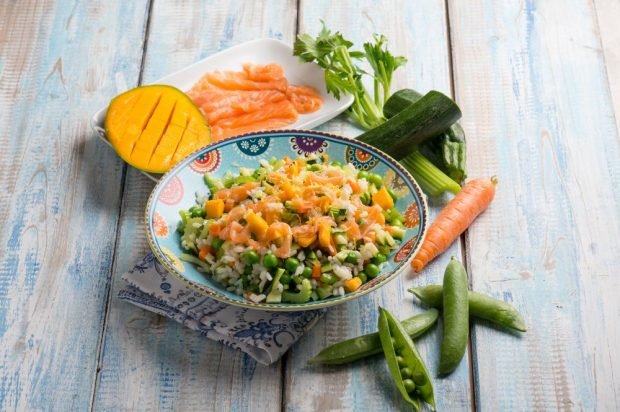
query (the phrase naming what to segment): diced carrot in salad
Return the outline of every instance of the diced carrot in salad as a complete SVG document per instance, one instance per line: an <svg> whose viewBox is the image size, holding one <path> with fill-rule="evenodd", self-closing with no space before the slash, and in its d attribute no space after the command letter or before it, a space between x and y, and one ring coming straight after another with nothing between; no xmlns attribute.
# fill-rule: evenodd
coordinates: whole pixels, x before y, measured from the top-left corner
<svg viewBox="0 0 620 412"><path fill-rule="evenodd" d="M396 197L383 184L381 178L364 171L360 172L351 164L330 163L327 156L263 161L256 170L241 169L238 176L228 173L220 179L210 175L204 175L210 196L202 204L180 212L182 219L179 227L182 248L187 252L181 257L197 264L198 268L233 292L243 295L256 302L299 302L301 296L316 300L353 292L379 274L381 267L404 236L403 218L395 208ZM309 284L303 279L311 279L311 294L301 290Z"/></svg>

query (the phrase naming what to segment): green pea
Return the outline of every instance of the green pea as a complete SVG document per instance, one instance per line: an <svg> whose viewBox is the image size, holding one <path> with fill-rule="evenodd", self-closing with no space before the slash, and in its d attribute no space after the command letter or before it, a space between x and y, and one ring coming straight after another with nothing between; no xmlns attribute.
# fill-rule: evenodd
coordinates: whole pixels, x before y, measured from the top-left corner
<svg viewBox="0 0 620 412"><path fill-rule="evenodd" d="M362 271L363 272L358 273L357 277L358 276L362 282L362 283L366 283L368 279L367 275Z"/></svg>
<svg viewBox="0 0 620 412"><path fill-rule="evenodd" d="M338 161L332 161L331 164L333 166L339 167L343 166L342 162Z"/></svg>
<svg viewBox="0 0 620 412"><path fill-rule="evenodd" d="M267 270L272 269L278 266L278 261L277 257L273 254L271 253L267 253L263 258L263 265Z"/></svg>
<svg viewBox="0 0 620 412"><path fill-rule="evenodd" d="M383 308L380 308L378 327L379 331L379 336L386 360L389 369L393 379L400 391L405 401L417 408L419 406L417 401L422 400L427 403L435 410L435 404L432 385L430 383L428 372L418 351L402 323L396 319L393 315ZM411 377L413 370L419 371L425 373L427 377L427 383L419 388L421 393L415 397L413 394L417 387Z"/></svg>
<svg viewBox="0 0 620 412"><path fill-rule="evenodd" d="M383 179L380 175L372 173L368 175L368 179L369 183L373 184L378 188L380 188L383 184Z"/></svg>
<svg viewBox="0 0 620 412"><path fill-rule="evenodd" d="M387 257L383 254L382 253L378 253L377 255L372 258L372 263L376 265L379 265L387 261Z"/></svg>
<svg viewBox="0 0 620 412"><path fill-rule="evenodd" d="M393 337L391 337L392 345L396 352L398 353L400 348L400 345L398 341Z"/></svg>
<svg viewBox="0 0 620 412"><path fill-rule="evenodd" d="M282 285L286 285L290 284L291 280L291 276L285 273L280 277L280 281Z"/></svg>
<svg viewBox="0 0 620 412"><path fill-rule="evenodd" d="M206 216L206 212L205 211L202 207L198 206L192 206L189 210L190 213L192 218L200 217L204 218Z"/></svg>
<svg viewBox="0 0 620 412"><path fill-rule="evenodd" d="M300 264L300 261L295 258L291 257L287 259L286 258L285 266L286 270L290 273L293 274L297 269Z"/></svg>
<svg viewBox="0 0 620 412"><path fill-rule="evenodd" d="M358 260L358 257L356 253L352 252L348 253L345 259L345 262L349 263L356 264Z"/></svg>
<svg viewBox="0 0 620 412"><path fill-rule="evenodd" d="M259 256L256 252L252 251L247 251L242 254L242 258L243 258L246 264L251 265L259 262Z"/></svg>
<svg viewBox="0 0 620 412"><path fill-rule="evenodd" d="M370 279L372 279L376 277L380 272L380 270L376 264L370 263L364 268L364 271Z"/></svg>
<svg viewBox="0 0 620 412"><path fill-rule="evenodd" d="M308 165L306 166L307 170L312 171L317 171L321 170L321 165L317 164L311 164L313 165Z"/></svg>
<svg viewBox="0 0 620 412"><path fill-rule="evenodd" d="M211 245L216 251L220 249L224 242L223 240L218 237L214 237L212 240Z"/></svg>
<svg viewBox="0 0 620 412"><path fill-rule="evenodd" d="M369 177L369 173L366 171L362 170L358 172L357 177L359 179L367 179Z"/></svg>
<svg viewBox="0 0 620 412"><path fill-rule="evenodd" d="M405 389L408 393L412 393L415 390L416 386L414 382L410 379L404 379L403 381L403 385Z"/></svg>
<svg viewBox="0 0 620 412"><path fill-rule="evenodd" d="M425 375L421 372L417 371L412 374L412 379L416 385L420 386L424 385L427 381Z"/></svg>
<svg viewBox="0 0 620 412"><path fill-rule="evenodd" d="M311 278L312 274L312 270L310 267L306 266L303 271L301 275L302 277L307 278Z"/></svg>

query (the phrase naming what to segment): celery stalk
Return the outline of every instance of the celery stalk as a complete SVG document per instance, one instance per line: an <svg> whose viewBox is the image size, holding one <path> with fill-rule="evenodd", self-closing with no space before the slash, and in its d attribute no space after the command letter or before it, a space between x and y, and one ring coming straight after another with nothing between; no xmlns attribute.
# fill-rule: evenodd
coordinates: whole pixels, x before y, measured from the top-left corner
<svg viewBox="0 0 620 412"><path fill-rule="evenodd" d="M432 163L417 150L399 161L411 174L421 187L424 192L431 196L438 196L447 191L457 195L461 188L460 185L445 174Z"/></svg>

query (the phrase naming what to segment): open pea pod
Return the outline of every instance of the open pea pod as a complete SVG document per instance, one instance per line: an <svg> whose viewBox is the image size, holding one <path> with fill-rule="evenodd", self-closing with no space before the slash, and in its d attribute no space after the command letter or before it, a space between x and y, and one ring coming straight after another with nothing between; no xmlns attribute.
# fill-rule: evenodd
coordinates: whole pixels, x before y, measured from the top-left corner
<svg viewBox="0 0 620 412"><path fill-rule="evenodd" d="M420 400L426 402L435 410L435 403L432 384L429 374L419 353L412 340L405 330L402 324L387 310L379 308L380 312L378 325L379 335L386 360L394 381L405 401L413 406L416 411L420 410Z"/></svg>

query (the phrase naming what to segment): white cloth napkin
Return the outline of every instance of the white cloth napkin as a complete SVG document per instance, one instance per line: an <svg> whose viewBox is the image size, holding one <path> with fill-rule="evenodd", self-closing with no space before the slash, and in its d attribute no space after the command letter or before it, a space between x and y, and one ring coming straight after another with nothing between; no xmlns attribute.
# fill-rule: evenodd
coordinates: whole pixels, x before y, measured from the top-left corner
<svg viewBox="0 0 620 412"><path fill-rule="evenodd" d="M157 260L153 254L149 253L131 270L121 275L128 285L120 291L118 297L137 306L170 318L194 330L200 331L206 337L242 351L261 363L267 365L275 362L308 330L313 326L324 313L324 310L318 310L295 312L275 312L246 309L222 303L201 294L188 287L165 269Z"/></svg>

